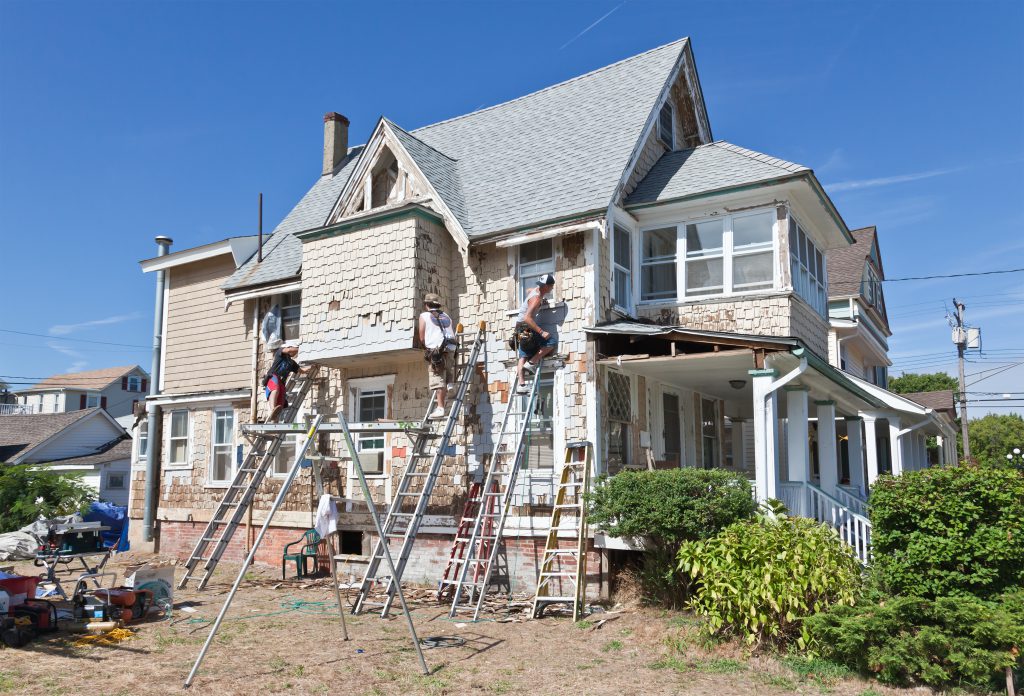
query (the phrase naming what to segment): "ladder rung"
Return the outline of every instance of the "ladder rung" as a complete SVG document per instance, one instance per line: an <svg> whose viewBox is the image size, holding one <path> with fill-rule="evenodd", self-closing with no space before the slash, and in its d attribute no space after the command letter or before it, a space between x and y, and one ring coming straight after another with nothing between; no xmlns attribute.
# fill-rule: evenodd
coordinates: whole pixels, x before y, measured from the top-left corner
<svg viewBox="0 0 1024 696"><path fill-rule="evenodd" d="M573 572L555 572L541 571L539 575L543 578L544 577L560 577L575 578L577 573Z"/></svg>
<svg viewBox="0 0 1024 696"><path fill-rule="evenodd" d="M574 602L578 599L573 596L547 596L539 595L534 599L539 602Z"/></svg>

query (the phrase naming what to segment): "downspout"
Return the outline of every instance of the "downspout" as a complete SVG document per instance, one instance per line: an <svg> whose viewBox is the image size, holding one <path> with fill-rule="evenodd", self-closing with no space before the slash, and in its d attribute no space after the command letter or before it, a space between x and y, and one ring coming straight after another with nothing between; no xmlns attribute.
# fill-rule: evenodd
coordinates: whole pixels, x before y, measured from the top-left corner
<svg viewBox="0 0 1024 696"><path fill-rule="evenodd" d="M147 542L153 541L154 537L153 533L158 482L158 465L161 447L160 418L160 407L151 401L147 406L148 417L147 430L147 448L143 518L143 540ZM152 358L150 380L149 397L156 397L159 393L161 359L164 299L166 284L166 269L157 270ZM155 238L158 247L157 257L166 256L173 239L165 236L159 236Z"/></svg>

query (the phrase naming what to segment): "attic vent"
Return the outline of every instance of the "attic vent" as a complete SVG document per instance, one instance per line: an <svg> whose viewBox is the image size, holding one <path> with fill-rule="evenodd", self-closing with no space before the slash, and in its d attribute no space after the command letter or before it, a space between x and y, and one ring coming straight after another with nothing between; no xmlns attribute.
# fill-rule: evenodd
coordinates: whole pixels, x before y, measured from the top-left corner
<svg viewBox="0 0 1024 696"><path fill-rule="evenodd" d="M674 149L673 109L670 103L666 102L661 108L659 116L659 138L670 150Z"/></svg>

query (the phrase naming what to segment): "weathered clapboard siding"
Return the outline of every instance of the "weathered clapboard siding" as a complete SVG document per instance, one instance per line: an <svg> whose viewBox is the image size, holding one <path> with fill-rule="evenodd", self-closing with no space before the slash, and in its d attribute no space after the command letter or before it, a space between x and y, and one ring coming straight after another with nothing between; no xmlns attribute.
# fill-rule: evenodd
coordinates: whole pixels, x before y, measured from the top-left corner
<svg viewBox="0 0 1024 696"><path fill-rule="evenodd" d="M169 272L169 282L163 380L163 392L169 394L251 387L251 340L243 303L234 303L226 309L221 285L235 269L231 255L224 255L173 268Z"/></svg>

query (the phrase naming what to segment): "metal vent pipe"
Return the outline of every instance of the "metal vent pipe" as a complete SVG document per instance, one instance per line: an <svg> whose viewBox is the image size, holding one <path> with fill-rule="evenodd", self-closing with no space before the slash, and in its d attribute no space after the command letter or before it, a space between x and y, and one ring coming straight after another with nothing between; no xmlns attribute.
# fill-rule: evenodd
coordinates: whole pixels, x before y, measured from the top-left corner
<svg viewBox="0 0 1024 696"><path fill-rule="evenodd" d="M160 409L151 399L147 405L147 444L143 522L143 540L147 542L153 541L155 509L159 484L159 473L158 466L161 450ZM161 363L164 299L166 284L166 269L157 270L155 302L152 358L149 389L149 397L155 397L160 393ZM173 240L165 236L157 236L155 240L158 246L157 257L168 255Z"/></svg>

